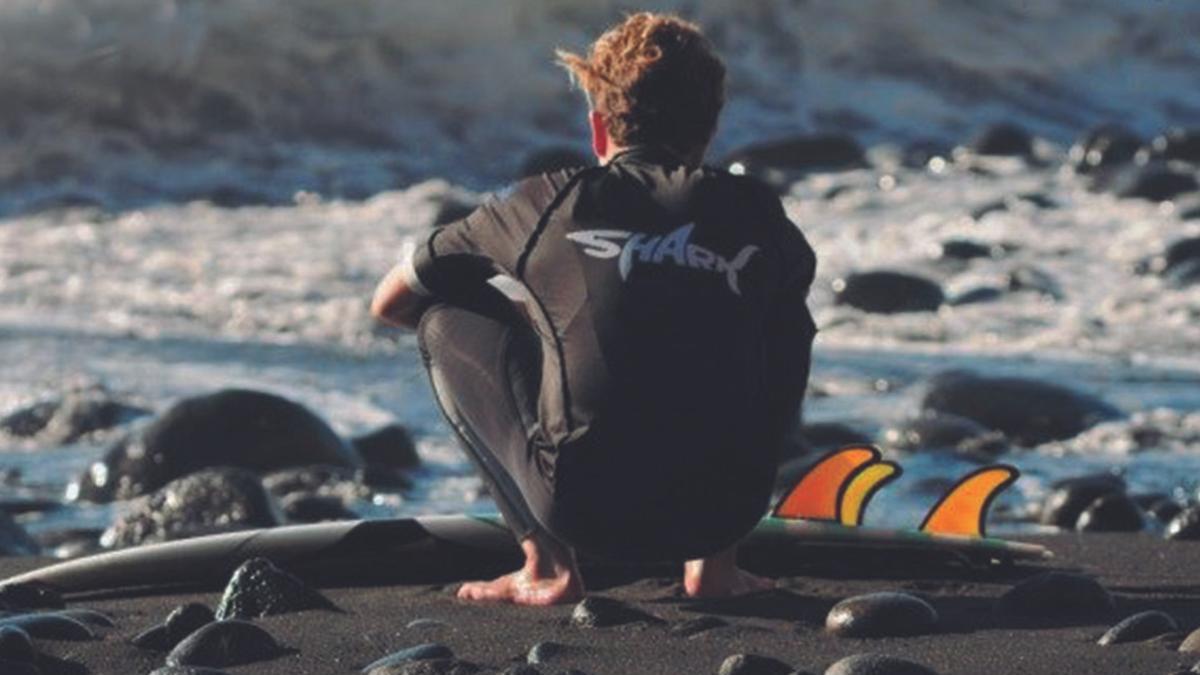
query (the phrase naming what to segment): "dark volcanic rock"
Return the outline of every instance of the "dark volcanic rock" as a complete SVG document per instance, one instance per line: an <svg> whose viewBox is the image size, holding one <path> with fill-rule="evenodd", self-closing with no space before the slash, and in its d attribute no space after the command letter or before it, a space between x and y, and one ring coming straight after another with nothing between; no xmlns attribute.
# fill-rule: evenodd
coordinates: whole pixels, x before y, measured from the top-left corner
<svg viewBox="0 0 1200 675"><path fill-rule="evenodd" d="M531 664L540 664L545 663L556 658L566 651L566 646L552 641L544 641L535 644L531 647L526 657L527 662Z"/></svg>
<svg viewBox="0 0 1200 675"><path fill-rule="evenodd" d="M277 509L256 475L239 469L222 468L202 471L172 482L153 494L132 501L128 511L119 517L101 538L101 543L108 548L118 548L234 530L278 525L282 521Z"/></svg>
<svg viewBox="0 0 1200 675"><path fill-rule="evenodd" d="M1052 440L1070 438L1099 422L1120 417L1120 411L1100 399L1053 384L1025 378L981 376L967 371L946 371L931 378L921 405L922 410L961 416L975 421L988 428L1001 432L1020 445L1032 446Z"/></svg>
<svg viewBox="0 0 1200 675"><path fill-rule="evenodd" d="M281 500L280 505L285 517L290 521L304 523L357 519L357 514L344 506L341 498L335 496L296 494L291 494Z"/></svg>
<svg viewBox="0 0 1200 675"><path fill-rule="evenodd" d="M31 663L35 661L37 653L29 634L17 626L6 626L0 625L0 660L18 663Z"/></svg>
<svg viewBox="0 0 1200 675"><path fill-rule="evenodd" d="M1044 500L1041 511L1040 522L1046 525L1052 525L1062 528L1074 528L1082 512L1100 497L1111 494L1123 494L1126 488L1125 480L1108 472L1057 481L1051 485L1051 490Z"/></svg>
<svg viewBox="0 0 1200 675"><path fill-rule="evenodd" d="M930 604L919 598L908 594L892 592L879 592L852 597L840 602L831 609L827 616L825 626L828 631L840 637L887 637L926 634L935 631L938 621L938 614Z"/></svg>
<svg viewBox="0 0 1200 675"><path fill-rule="evenodd" d="M670 632L674 635L685 637L691 637L711 630L728 626L728 622L718 616L705 615L699 617L688 619L674 625L670 628Z"/></svg>
<svg viewBox="0 0 1200 675"><path fill-rule="evenodd" d="M1165 538L1175 540L1200 540L1200 503L1187 508L1170 521L1165 532Z"/></svg>
<svg viewBox="0 0 1200 675"><path fill-rule="evenodd" d="M1173 129L1154 138L1145 149L1144 155L1148 159L1154 159L1168 161L1181 161L1200 165L1200 127L1191 129Z"/></svg>
<svg viewBox="0 0 1200 675"><path fill-rule="evenodd" d="M1167 633L1178 631L1179 627L1175 620L1169 615L1161 611L1145 611L1128 617L1112 627L1098 640L1098 644L1105 646L1125 642L1140 642Z"/></svg>
<svg viewBox="0 0 1200 675"><path fill-rule="evenodd" d="M274 658L284 651L269 632L250 622L239 620L227 620L209 623L191 634L177 645L167 656L166 663L171 666L193 666L222 667L231 666Z"/></svg>
<svg viewBox="0 0 1200 675"><path fill-rule="evenodd" d="M769 657L752 654L735 654L726 658L719 667L718 675L788 675L793 669L784 663Z"/></svg>
<svg viewBox="0 0 1200 675"><path fill-rule="evenodd" d="M523 178L545 173L549 173L562 170L595 165L595 159L572 147L552 146L535 150L526 156L519 170L519 177Z"/></svg>
<svg viewBox="0 0 1200 675"><path fill-rule="evenodd" d="M998 600L997 607L1000 611L1010 614L1039 617L1055 617L1085 615L1092 616L1109 614L1116 608L1113 598L1097 581L1089 577L1063 572L1051 571L1026 579L1010 589Z"/></svg>
<svg viewBox="0 0 1200 675"><path fill-rule="evenodd" d="M368 675L472 675L480 672L480 668L472 663L455 659L428 659L423 660L403 662L392 665L387 665L362 671Z"/></svg>
<svg viewBox="0 0 1200 675"><path fill-rule="evenodd" d="M867 312L878 313L888 313L934 311L944 302L945 296L940 286L934 281L919 276L895 271L880 270L849 274L846 278L834 280L835 302L840 305L848 305Z"/></svg>
<svg viewBox="0 0 1200 675"><path fill-rule="evenodd" d="M66 391L59 399L37 403L14 412L0 420L0 430L19 437L39 436L49 443L70 443L90 433L107 429L127 423L139 417L149 414L149 410L119 401L103 387L91 386Z"/></svg>
<svg viewBox="0 0 1200 675"><path fill-rule="evenodd" d="M834 663L826 670L824 675L937 675L936 671L917 663L896 657L867 653L849 656Z"/></svg>
<svg viewBox="0 0 1200 675"><path fill-rule="evenodd" d="M842 134L818 134L797 136L752 144L733 151L719 162L720 166L730 168L739 164L743 173L751 175L759 175L772 169L800 173L811 171L844 170L867 166L862 148L852 137Z"/></svg>
<svg viewBox="0 0 1200 675"><path fill-rule="evenodd" d="M1179 289L1183 289L1200 283L1200 261L1193 260L1185 262L1170 269L1165 276L1167 283L1172 287Z"/></svg>
<svg viewBox="0 0 1200 675"><path fill-rule="evenodd" d="M65 601L58 591L46 585L32 582L23 583L5 584L0 587L0 607L7 607L23 609L61 609L65 607Z"/></svg>
<svg viewBox="0 0 1200 675"><path fill-rule="evenodd" d="M294 576L278 568L265 558L254 558L243 563L232 575L215 613L216 619L251 618L315 609L337 609L329 600Z"/></svg>
<svg viewBox="0 0 1200 675"><path fill-rule="evenodd" d="M340 497L344 502L368 498L371 492L358 481L358 472L352 468L328 465L317 465L285 469L267 474L262 479L263 486L273 495L280 498L295 494L315 494Z"/></svg>
<svg viewBox="0 0 1200 675"><path fill-rule="evenodd" d="M58 407L58 401L42 401L16 410L0 419L0 430L8 435L16 437L33 437L46 427Z"/></svg>
<svg viewBox="0 0 1200 675"><path fill-rule="evenodd" d="M987 127L980 131L971 141L970 148L976 153L982 155L1015 156L1028 157L1032 155L1032 138L1028 132L1015 124L1007 123L999 123Z"/></svg>
<svg viewBox="0 0 1200 675"><path fill-rule="evenodd" d="M1006 293L1001 289L993 287L976 287L964 291L953 296L947 300L947 304L954 306L958 306L996 301L1004 297Z"/></svg>
<svg viewBox="0 0 1200 675"><path fill-rule="evenodd" d="M12 626L22 630L33 638L59 640L92 640L97 638L96 634L86 625L72 618L55 613L31 613L5 616L0 619L0 626Z"/></svg>
<svg viewBox="0 0 1200 675"><path fill-rule="evenodd" d="M1158 164L1151 164L1146 166L1129 169L1115 178L1112 185L1112 191L1118 196L1124 198L1137 198L1153 201L1167 201L1187 193L1200 189L1200 184L1192 173Z"/></svg>
<svg viewBox="0 0 1200 675"><path fill-rule="evenodd" d="M1049 274L1039 269L1028 266L1019 266L1010 270L1006 276L1008 290L1015 292L1034 292L1055 300L1061 300L1065 297L1060 284Z"/></svg>
<svg viewBox="0 0 1200 675"><path fill-rule="evenodd" d="M362 670L369 673L381 669L396 666L414 661L429 660L446 660L455 658L453 652L448 646L436 643L425 643L403 649L395 652L373 662L366 666Z"/></svg>
<svg viewBox="0 0 1200 675"><path fill-rule="evenodd" d="M41 547L22 526L15 522L7 512L0 511L0 556L37 555L41 553Z"/></svg>
<svg viewBox="0 0 1200 675"><path fill-rule="evenodd" d="M153 422L117 443L72 486L72 494L79 499L95 501L130 498L153 491L180 477L214 466L233 466L261 473L293 466L323 464L356 467L362 464L356 453L320 418L303 406L275 395L247 390L224 390L214 394L186 399L173 406Z"/></svg>
<svg viewBox="0 0 1200 675"><path fill-rule="evenodd" d="M620 601L599 596L589 596L576 605L572 613L572 622L578 626L588 628L607 627L637 622L661 623L661 620L627 604Z"/></svg>
<svg viewBox="0 0 1200 675"><path fill-rule="evenodd" d="M168 651L193 632L215 620L214 612L208 606L198 603L188 603L176 607L167 617L164 622L145 631L134 638L132 642L140 648L161 651Z"/></svg>
<svg viewBox="0 0 1200 675"><path fill-rule="evenodd" d="M973 457L1000 454L1007 446L1002 434L991 430L972 420L959 416L926 411L884 431L883 440L887 446L904 451L949 450Z"/></svg>
<svg viewBox="0 0 1200 675"><path fill-rule="evenodd" d="M411 435L405 427L397 424L390 424L366 434L353 438L351 442L358 453L367 464L375 464L404 469L420 467L421 461Z"/></svg>
<svg viewBox="0 0 1200 675"><path fill-rule="evenodd" d="M1069 150L1068 162L1077 173L1086 174L1099 170L1106 170L1130 163L1134 158L1142 143L1142 139L1122 125L1103 125L1090 131Z"/></svg>
<svg viewBox="0 0 1200 675"><path fill-rule="evenodd" d="M979 258L990 258L995 256L998 251L997 247L979 242L963 239L949 239L941 243L938 247L938 257L942 259L959 260L969 260Z"/></svg>
<svg viewBox="0 0 1200 675"><path fill-rule="evenodd" d="M1145 502L1135 499L1135 503L1143 507L1147 515L1152 517L1161 524L1167 524L1183 511L1184 507L1176 501L1166 496L1150 495Z"/></svg>
<svg viewBox="0 0 1200 675"><path fill-rule="evenodd" d="M1110 493L1096 499L1081 513L1076 523L1076 530L1087 532L1139 532L1144 526L1144 520L1140 510L1130 497L1123 493Z"/></svg>

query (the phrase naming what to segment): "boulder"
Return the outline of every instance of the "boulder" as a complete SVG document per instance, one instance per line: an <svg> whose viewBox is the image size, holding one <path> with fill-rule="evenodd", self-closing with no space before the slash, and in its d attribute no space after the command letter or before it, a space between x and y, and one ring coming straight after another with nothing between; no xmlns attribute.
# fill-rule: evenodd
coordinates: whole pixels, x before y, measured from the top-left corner
<svg viewBox="0 0 1200 675"><path fill-rule="evenodd" d="M1051 485L1051 489L1044 500L1041 508L1040 523L1050 525L1072 530L1085 509L1102 497L1113 494L1123 495L1126 488L1125 481L1119 477L1109 473L1101 473L1057 481Z"/></svg>
<svg viewBox="0 0 1200 675"><path fill-rule="evenodd" d="M833 282L836 304L849 306L871 313L890 313L936 311L946 299L939 284L929 279L917 275L887 270L877 270L850 274Z"/></svg>
<svg viewBox="0 0 1200 675"><path fill-rule="evenodd" d="M122 425L150 413L146 409L120 401L104 388L96 385L69 390L57 399L39 402L17 410L0 419L0 431L16 437L36 437L48 443L60 444L73 442L89 434Z"/></svg>
<svg viewBox="0 0 1200 675"><path fill-rule="evenodd" d="M1026 130L1013 123L998 123L986 127L979 131L969 144L969 148L975 153L981 155L1008 156L1028 157L1032 156L1033 146L1033 138Z"/></svg>
<svg viewBox="0 0 1200 675"><path fill-rule="evenodd" d="M1168 539L1184 541L1200 540L1200 504L1193 504L1185 509L1171 520L1166 529L1164 536Z"/></svg>
<svg viewBox="0 0 1200 675"><path fill-rule="evenodd" d="M101 537L101 544L108 548L120 548L153 542L160 542L234 530L273 526L283 523L279 511L255 474L238 469L220 468L202 471L171 482L153 494L134 500Z"/></svg>
<svg viewBox="0 0 1200 675"><path fill-rule="evenodd" d="M1111 124L1101 126L1091 130L1075 143L1069 151L1068 162L1077 174L1086 174L1101 170L1108 170L1131 163L1142 144L1142 139L1130 130L1120 125Z"/></svg>
<svg viewBox="0 0 1200 675"><path fill-rule="evenodd" d="M1128 495L1121 493L1110 493L1097 498L1081 513L1076 523L1076 530L1083 532L1137 532L1144 528L1144 520L1141 511Z"/></svg>
<svg viewBox="0 0 1200 675"><path fill-rule="evenodd" d="M940 373L929 380L921 405L922 410L965 417L989 429L1001 432L1018 445L1033 446L1050 441L1070 438L1100 422L1121 417L1120 411L1100 399L1059 385L1026 378L985 376L966 371L953 370Z"/></svg>
<svg viewBox="0 0 1200 675"><path fill-rule="evenodd" d="M91 466L70 488L68 495L77 499L102 502L117 499L127 499L151 492L176 479L206 468L218 466L236 467L260 473L289 467L317 464L357 467L362 463L356 453L319 417L303 406L273 394L246 390L224 390L213 394L186 399L174 405L149 425L130 434L111 448L102 459Z"/></svg>
<svg viewBox="0 0 1200 675"><path fill-rule="evenodd" d="M867 165L863 148L848 134L828 134L802 135L755 143L735 150L719 161L719 165L737 173L756 175L772 170L800 174L813 171L834 171L861 168Z"/></svg>
<svg viewBox="0 0 1200 675"><path fill-rule="evenodd" d="M1008 447L1003 434L989 429L970 419L956 415L939 413L935 411L926 411L885 430L883 434L884 445L901 451L946 450L977 458L1001 454Z"/></svg>
<svg viewBox="0 0 1200 675"><path fill-rule="evenodd" d="M390 424L363 435L354 437L351 442L358 454L367 464L388 466L400 469L411 469L420 466L421 460L417 452L416 445L409 431L399 424Z"/></svg>
<svg viewBox="0 0 1200 675"><path fill-rule="evenodd" d="M1112 191L1121 198L1135 198L1159 202L1172 200L1179 196L1200 190L1200 184L1193 173L1160 164L1149 164L1124 171L1115 178L1111 186Z"/></svg>
<svg viewBox="0 0 1200 675"><path fill-rule="evenodd" d="M1159 135L1152 139L1139 155L1140 159L1150 160L1177 161L1200 165L1200 128L1185 129L1181 128L1176 128Z"/></svg>

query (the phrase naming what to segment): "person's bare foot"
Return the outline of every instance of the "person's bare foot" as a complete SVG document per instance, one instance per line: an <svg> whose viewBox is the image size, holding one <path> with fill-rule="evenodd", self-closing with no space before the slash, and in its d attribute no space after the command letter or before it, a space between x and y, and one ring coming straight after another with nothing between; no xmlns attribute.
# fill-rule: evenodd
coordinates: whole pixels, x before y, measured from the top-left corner
<svg viewBox="0 0 1200 675"><path fill-rule="evenodd" d="M769 590L775 587L775 580L754 575L736 567L736 545L726 550L707 558L688 561L684 564L684 576L683 583L685 592L689 597L704 598L728 597Z"/></svg>
<svg viewBox="0 0 1200 675"><path fill-rule="evenodd" d="M458 590L457 597L464 600L488 602L507 602L524 605L549 605L573 602L581 599L584 595L582 579L572 552L556 542L540 535L535 535L522 541L521 545L526 557L525 565L521 569L493 580L464 583Z"/></svg>

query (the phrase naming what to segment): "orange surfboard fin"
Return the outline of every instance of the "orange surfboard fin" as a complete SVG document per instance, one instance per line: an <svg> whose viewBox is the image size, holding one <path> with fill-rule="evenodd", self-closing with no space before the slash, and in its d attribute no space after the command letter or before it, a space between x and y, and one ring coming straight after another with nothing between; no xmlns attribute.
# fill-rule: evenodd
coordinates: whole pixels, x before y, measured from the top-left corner
<svg viewBox="0 0 1200 675"><path fill-rule="evenodd" d="M1019 471L1014 467L1006 465L996 465L979 469L962 478L930 511L920 526L921 531L932 534L945 534L978 537L986 537L986 520L989 508L995 497L1019 478Z"/></svg>
<svg viewBox="0 0 1200 675"><path fill-rule="evenodd" d="M838 514L838 521L845 526L856 527L861 525L866 507L870 500L882 487L896 479L903 473L901 467L893 462L883 461L865 465L857 470L844 485L839 501Z"/></svg>
<svg viewBox="0 0 1200 675"><path fill-rule="evenodd" d="M773 515L778 518L838 521L843 491L857 471L867 465L880 461L880 451L873 446L868 445L843 447L826 455L809 468L773 510Z"/></svg>

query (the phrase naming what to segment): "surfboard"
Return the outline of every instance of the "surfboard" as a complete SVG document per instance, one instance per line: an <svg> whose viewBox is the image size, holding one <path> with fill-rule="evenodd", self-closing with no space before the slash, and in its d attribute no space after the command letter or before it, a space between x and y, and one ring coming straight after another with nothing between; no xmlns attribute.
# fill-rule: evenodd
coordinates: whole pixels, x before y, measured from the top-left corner
<svg viewBox="0 0 1200 675"><path fill-rule="evenodd" d="M45 584L67 595L120 591L163 592L179 588L220 588L242 562L260 556L318 586L435 583L481 578L511 570L521 562L521 551L498 515L486 515L440 515L285 526L212 535L109 552L47 566L4 580L3 584L27 582ZM902 473L900 467L884 460L874 446L848 446L817 460L748 536L739 550L744 557L764 563L776 574L798 571L817 554L833 553L848 559L883 552L896 562L903 558L931 565L950 563L976 569L1051 558L1043 546L988 537L985 532L987 509L997 494L1017 479L1016 469L1004 466L985 467L964 477L933 507L918 530L872 528L861 525L871 496Z"/></svg>

